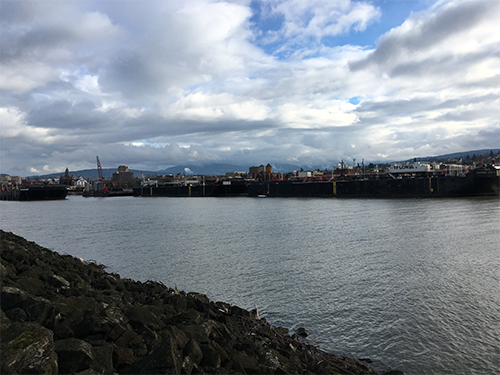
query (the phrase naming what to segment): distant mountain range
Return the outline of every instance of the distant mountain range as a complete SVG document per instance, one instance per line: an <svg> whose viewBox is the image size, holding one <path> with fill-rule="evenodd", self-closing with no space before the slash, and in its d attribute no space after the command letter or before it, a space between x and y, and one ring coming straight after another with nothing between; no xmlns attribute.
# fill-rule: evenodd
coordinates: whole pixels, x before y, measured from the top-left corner
<svg viewBox="0 0 500 375"><path fill-rule="evenodd" d="M417 158L418 161L429 161L433 160L454 159L458 159L462 158L463 159L467 158L468 155L470 158L475 155L489 155L490 152L493 152L496 156L500 150L500 149L485 149L481 150L478 150L462 152L448 154L437 156L430 156L421 158Z"/></svg>
<svg viewBox="0 0 500 375"><path fill-rule="evenodd" d="M192 175L225 175L226 172L248 172L250 165L239 165L219 163L188 163L157 171L138 170L130 169L136 177L140 177L142 172L146 178L158 175L175 175L178 173ZM442 160L451 159L471 157L474 155L487 155L492 151L496 156L500 149L485 149L460 152L449 154L415 158L419 161ZM290 172L302 169L307 170L313 170L318 169L320 170L329 169L337 165L307 165L271 163L274 172ZM86 170L70 171L70 174L76 177L81 176L86 179L98 179L98 173L97 169L84 169ZM65 172L56 173L33 176L28 176L31 180L59 178ZM103 174L106 179L110 179L113 173L117 171L117 168L103 168ZM384 164L388 162L378 162L372 161L373 164ZM412 158L407 161L412 161Z"/></svg>
<svg viewBox="0 0 500 375"><path fill-rule="evenodd" d="M232 164L214 163L201 164L187 163L188 164L179 165L156 171L129 169L129 171L134 172L134 177L140 177L142 172L146 178L159 175L175 175L178 173L190 175L214 175L212 176L224 175L228 172L248 172L249 166L236 165ZM97 169L88 169L68 172L75 177L81 176L86 179L98 179L98 170ZM274 172L288 172L300 169L302 166L289 164L272 164ZM51 179L58 178L65 173L63 172L32 176L28 176L31 180L44 179ZM113 173L117 171L117 168L102 168L103 175L106 179L110 179Z"/></svg>

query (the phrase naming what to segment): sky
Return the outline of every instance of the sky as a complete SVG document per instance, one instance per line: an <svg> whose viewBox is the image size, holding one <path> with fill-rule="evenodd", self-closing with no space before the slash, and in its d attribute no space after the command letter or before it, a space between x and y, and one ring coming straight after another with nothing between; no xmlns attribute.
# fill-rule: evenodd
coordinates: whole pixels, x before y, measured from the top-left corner
<svg viewBox="0 0 500 375"><path fill-rule="evenodd" d="M0 0L0 173L23 176L95 168L97 155L105 169L127 164L132 169L155 171L179 164L224 163L247 166L272 163L334 166L341 161L389 161L500 147L500 0L240 0L228 1L194 0L52 1Z"/></svg>

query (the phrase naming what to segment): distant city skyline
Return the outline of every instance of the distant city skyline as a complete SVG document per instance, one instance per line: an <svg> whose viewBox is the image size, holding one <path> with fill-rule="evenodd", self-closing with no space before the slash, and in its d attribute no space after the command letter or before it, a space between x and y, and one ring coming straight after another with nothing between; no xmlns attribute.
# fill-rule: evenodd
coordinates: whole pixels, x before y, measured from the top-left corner
<svg viewBox="0 0 500 375"><path fill-rule="evenodd" d="M500 149L485 149L483 150L472 150L451 154L439 155L413 158L404 160L395 160L388 163L372 161L359 160L355 159L349 162L341 161L327 166L323 165L296 165L283 163L281 164L276 163L270 164L274 173L289 173L301 170L309 171L316 170L324 171L339 168L342 164L346 167L352 167L356 164L367 168L372 167L381 167L397 163L413 162L414 160L427 162L432 160L436 161L445 162L448 158L452 164L460 158L462 163L469 163L476 162L480 163L483 158L486 163L490 161L489 157L492 153L497 162ZM244 173L248 173L251 168L259 165L243 165L219 163L187 163L173 166L160 170L150 170L129 168L129 166L120 165L112 166L107 166L102 169L105 177L110 179L114 173L122 167L126 167L138 177L143 172L145 176L187 174L185 175L207 175L218 176L233 172ZM94 168L79 170L68 170L69 174L76 178L80 176L87 177L98 178L98 171L95 166ZM58 178L64 174L66 170L52 173L32 174L19 177L34 178ZM262 164L260 166L264 167L266 165Z"/></svg>
<svg viewBox="0 0 500 375"><path fill-rule="evenodd" d="M160 171L171 166L191 163L329 165L342 161L389 161L500 147L500 2L488 0L359 0L323 0L147 1L20 1L0 0L0 31L2 35L0 65L0 173L29 176L95 168L96 154L105 165L127 165L136 170Z"/></svg>

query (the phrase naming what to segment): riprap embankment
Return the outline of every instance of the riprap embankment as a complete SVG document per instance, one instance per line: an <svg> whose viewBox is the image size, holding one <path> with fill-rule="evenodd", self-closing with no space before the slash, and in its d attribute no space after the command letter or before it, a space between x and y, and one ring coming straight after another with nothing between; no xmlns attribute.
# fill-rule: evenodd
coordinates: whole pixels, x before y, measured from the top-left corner
<svg viewBox="0 0 500 375"><path fill-rule="evenodd" d="M285 328L271 326L264 318L259 318L257 311L248 311L227 303L210 301L204 294L179 292L155 281L141 282L122 278L118 275L105 272L104 267L94 262L86 262L69 255L61 255L11 233L1 231L1 373L37 373L44 374L67 373L101 374L105 373L142 374L216 374L247 373L302 374L309 373L348 374L377 374L362 362L354 359L340 359L300 340L296 335L290 336Z"/></svg>

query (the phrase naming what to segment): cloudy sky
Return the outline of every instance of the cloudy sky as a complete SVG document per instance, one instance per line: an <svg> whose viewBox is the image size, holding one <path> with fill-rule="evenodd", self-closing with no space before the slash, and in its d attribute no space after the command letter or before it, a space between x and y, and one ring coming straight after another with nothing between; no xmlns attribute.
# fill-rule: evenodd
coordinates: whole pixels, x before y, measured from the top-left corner
<svg viewBox="0 0 500 375"><path fill-rule="evenodd" d="M374 161L397 160L469 150L500 147L500 0L255 0L53 1L0 0L0 79L1 173L24 175L94 168L97 154L106 169L123 164L135 169L158 170L174 165L196 162L210 162L248 165L275 163L335 165L342 160Z"/></svg>

